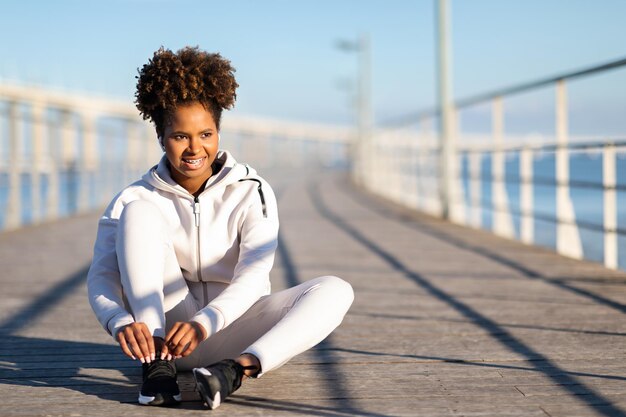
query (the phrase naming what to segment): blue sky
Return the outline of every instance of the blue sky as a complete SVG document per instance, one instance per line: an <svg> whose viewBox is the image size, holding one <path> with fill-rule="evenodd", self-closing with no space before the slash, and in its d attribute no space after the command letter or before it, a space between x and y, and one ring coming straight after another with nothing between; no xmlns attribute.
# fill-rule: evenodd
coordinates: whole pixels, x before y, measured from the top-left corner
<svg viewBox="0 0 626 417"><path fill-rule="evenodd" d="M356 39L361 33L368 33L372 43L373 67L373 103L376 120L384 120L431 107L435 104L435 2L431 0L265 0L202 1L182 0L110 0L106 1L70 0L46 1L4 0L0 17L0 77L109 96L132 101L136 71L160 45L174 50L186 45L197 45L206 50L220 52L234 63L240 87L235 113L331 123L350 123L354 116L349 92L337 87L344 80L353 80L357 71L356 56L339 51L334 45L338 39ZM453 96L459 98L620 58L626 56L626 0L452 0ZM572 125L583 133L626 132L626 68L609 74L574 83L569 90L572 103ZM507 105L511 110L509 127L523 130L532 114L552 112L549 90L513 99ZM467 127L481 129L487 124L481 108L469 113ZM535 130L549 122L537 119Z"/></svg>

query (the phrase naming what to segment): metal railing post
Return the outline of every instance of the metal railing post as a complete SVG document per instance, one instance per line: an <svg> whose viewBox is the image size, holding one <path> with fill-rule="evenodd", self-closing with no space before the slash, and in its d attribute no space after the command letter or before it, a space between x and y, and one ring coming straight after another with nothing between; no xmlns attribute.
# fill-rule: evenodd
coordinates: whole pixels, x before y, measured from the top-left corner
<svg viewBox="0 0 626 417"><path fill-rule="evenodd" d="M453 129L453 120L454 104L451 97L452 93L452 86L450 74L451 60L448 29L449 23L449 5L448 0L438 0L437 5L438 24L437 29L438 46L437 50L438 74L438 95L440 114L440 138L439 187L442 217L450 220L452 216L451 210L454 204L452 200L453 196L452 184L454 180L451 166L456 155L454 146Z"/></svg>
<svg viewBox="0 0 626 417"><path fill-rule="evenodd" d="M32 205L32 218L34 223L40 222L43 217L43 210L41 198L42 192L42 184L41 177L44 170L44 134L47 126L46 107L43 101L37 100L32 102L31 107L32 143L32 157L33 167L31 173L31 184L30 189Z"/></svg>
<svg viewBox="0 0 626 417"><path fill-rule="evenodd" d="M125 183L130 183L136 179L141 153L141 142L139 126L136 120L132 119L127 119L124 124L126 135L126 156L124 162Z"/></svg>
<svg viewBox="0 0 626 417"><path fill-rule="evenodd" d="M556 191L557 241L556 240L557 251L563 255L578 259L582 258L583 254L580 236L576 222L574 210L570 195L569 186L569 151L567 146L568 142L568 118L567 114L568 110L566 85L564 80L559 80L556 84L556 139L557 143L555 167L557 184Z"/></svg>
<svg viewBox="0 0 626 417"><path fill-rule="evenodd" d="M418 198L419 176L417 175L418 169L418 148L419 144L416 142L415 138L410 135L406 135L406 139L408 148L409 168L407 174L409 178L410 189L409 193L410 203L410 207L417 210L418 204Z"/></svg>
<svg viewBox="0 0 626 417"><path fill-rule="evenodd" d="M493 222L492 226L493 232L497 235L509 238L514 238L515 234L509 209L508 198L506 189L505 158L505 154L503 150L504 126L504 113L502 96L493 98L492 107L493 140L494 146L494 150L492 154L492 194Z"/></svg>
<svg viewBox="0 0 626 417"><path fill-rule="evenodd" d="M73 213L78 210L78 198L80 183L80 170L78 156L77 128L76 129L74 108L66 108L62 110L61 119L62 155L60 169L65 171L66 202L68 214Z"/></svg>
<svg viewBox="0 0 626 417"><path fill-rule="evenodd" d="M521 213L520 228L520 237L522 242L526 244L532 244L534 240L534 224L533 179L533 152L527 145L520 151L519 160L519 175L521 183L520 186L520 209Z"/></svg>
<svg viewBox="0 0 626 417"><path fill-rule="evenodd" d="M392 168L395 172L394 179L395 186L394 191L396 201L400 204L404 204L406 197L405 195L406 189L404 182L404 174L403 176L404 165L403 144L402 136L396 131L393 136L392 143Z"/></svg>
<svg viewBox="0 0 626 417"><path fill-rule="evenodd" d="M149 167L156 164L160 159L163 153L158 140L155 130L152 125L147 124L143 124L143 127L141 131L142 155L144 155L144 161L143 165Z"/></svg>
<svg viewBox="0 0 626 417"><path fill-rule="evenodd" d="M378 134L371 136L369 143L367 146L367 152L370 158L366 160L369 161L370 169L364 173L364 181L363 185L366 189L371 190L377 189L378 185L378 181L379 177L376 175L372 175L372 171L373 172L381 173L381 156L379 151L378 142Z"/></svg>
<svg viewBox="0 0 626 417"><path fill-rule="evenodd" d="M482 224L482 183L481 172L482 154L479 152L472 152L468 155L469 175L469 181L470 201L471 209L470 207L471 219L470 224L476 228L480 228Z"/></svg>
<svg viewBox="0 0 626 417"><path fill-rule="evenodd" d="M48 143L49 155L46 172L47 172L47 183L46 200L45 204L46 208L46 218L49 220L54 220L58 217L59 211L59 176L58 167L59 153L57 144L53 144L53 138L49 134L48 139ZM55 129L56 132L59 129Z"/></svg>
<svg viewBox="0 0 626 417"><path fill-rule="evenodd" d="M380 156L377 152L377 147L378 133L371 135L368 141L365 146L365 162L359 162L368 166L369 166L369 169L365 170L362 175L363 181L362 185L367 189L374 189L376 183L377 177L371 173L374 171L378 173L378 168L380 165ZM354 160L352 163L355 164Z"/></svg>
<svg viewBox="0 0 626 417"><path fill-rule="evenodd" d="M71 109L63 109L61 113L61 164L63 169L67 169L69 165L73 163L76 159L75 146L75 140L76 142L74 127L72 126L73 122L73 114Z"/></svg>
<svg viewBox="0 0 626 417"><path fill-rule="evenodd" d="M461 179L459 174L460 170L460 164L459 155L457 151L456 143L460 135L460 117L457 109L453 106L450 112L450 125L448 151L451 152L447 161L448 165L448 199L450 220L460 224L465 224L466 222L464 199L462 193Z"/></svg>
<svg viewBox="0 0 626 417"><path fill-rule="evenodd" d="M8 171L8 196L7 207L5 215L5 229L14 229L19 227L22 221L21 186L22 152L22 144L23 140L22 129L23 123L21 111L21 103L12 100L9 104L9 118L8 122L9 146L9 160L7 165Z"/></svg>
<svg viewBox="0 0 626 417"><path fill-rule="evenodd" d="M92 177L98 166L97 150L96 123L96 115L92 112L84 110L81 114L81 121L83 137L83 142L81 162L79 169L80 175L80 181L77 207L79 211L86 211L90 206L90 192L92 185Z"/></svg>
<svg viewBox="0 0 626 417"><path fill-rule="evenodd" d="M606 144L603 149L603 211L604 239L604 265L608 268L614 269L618 267L618 246L616 229L617 225L616 181L616 162L615 147L611 144Z"/></svg>
<svg viewBox="0 0 626 417"><path fill-rule="evenodd" d="M416 154L416 169L414 174L417 178L416 187L416 207L422 210L425 210L426 190L427 178L425 178L426 170L424 160L424 149L426 142L429 129L429 120L422 117L419 122L419 131L416 140L417 141L415 150Z"/></svg>

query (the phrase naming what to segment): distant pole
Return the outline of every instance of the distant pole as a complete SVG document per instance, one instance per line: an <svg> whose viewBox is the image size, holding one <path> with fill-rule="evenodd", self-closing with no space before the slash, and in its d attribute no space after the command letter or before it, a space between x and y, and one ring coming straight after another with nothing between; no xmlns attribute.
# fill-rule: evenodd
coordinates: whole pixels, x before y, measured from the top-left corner
<svg viewBox="0 0 626 417"><path fill-rule="evenodd" d="M353 41L339 40L336 45L340 50L347 52L358 52L358 78L356 111L357 115L357 136L354 141L352 150L353 168L353 177L360 183L364 182L366 174L366 166L369 162L368 152L366 148L371 145L370 141L373 122L371 101L371 49L369 35L363 33L357 41Z"/></svg>
<svg viewBox="0 0 626 417"><path fill-rule="evenodd" d="M359 181L363 182L367 166L363 166L369 161L367 149L370 144L372 122L371 99L371 52L369 34L362 34L359 43L360 60L359 71L359 131L359 137L357 145L357 153L359 160Z"/></svg>
<svg viewBox="0 0 626 417"><path fill-rule="evenodd" d="M440 110L440 160L439 165L440 195L443 218L450 219L452 206L452 195L453 169L454 148L453 125L454 110L451 98L452 85L450 75L451 61L449 43L449 4L448 0L436 0L438 17L437 34L438 46L437 51L438 73L438 106Z"/></svg>

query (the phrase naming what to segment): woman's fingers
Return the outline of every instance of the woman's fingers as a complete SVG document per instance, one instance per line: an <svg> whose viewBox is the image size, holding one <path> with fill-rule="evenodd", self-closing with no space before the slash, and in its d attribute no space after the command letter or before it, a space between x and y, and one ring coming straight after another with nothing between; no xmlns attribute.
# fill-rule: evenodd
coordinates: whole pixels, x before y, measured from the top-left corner
<svg viewBox="0 0 626 417"><path fill-rule="evenodd" d="M169 351L167 346L165 343L164 339L160 337L155 337L157 338L153 338L155 345L155 351L160 354L159 359L163 360L168 358ZM170 358L171 360L171 356L170 354Z"/></svg>
<svg viewBox="0 0 626 417"><path fill-rule="evenodd" d="M153 338L145 323L131 323L120 330L118 334L118 341L124 353L134 359L138 359L143 363L148 362L148 363L155 359L155 347Z"/></svg>
<svg viewBox="0 0 626 417"><path fill-rule="evenodd" d="M199 341L200 341L197 329L190 322L177 322L168 333L166 340L166 344L169 348L169 352L176 357L182 357L187 356L192 353L198 345Z"/></svg>
<svg viewBox="0 0 626 417"><path fill-rule="evenodd" d="M169 346L173 337L177 332L181 324L183 324L183 322L176 322L172 327L167 334L165 338L165 344Z"/></svg>
<svg viewBox="0 0 626 417"><path fill-rule="evenodd" d="M180 338L178 335L178 331L182 323L183 322L176 322L167 334L165 338L165 346L168 351L168 355L165 359L172 360L175 355L174 351L177 342Z"/></svg>
<svg viewBox="0 0 626 417"><path fill-rule="evenodd" d="M166 342L168 346L170 353L176 357L180 356L182 352L182 347L188 343L187 338L187 332L186 323L175 323L176 330Z"/></svg>
<svg viewBox="0 0 626 417"><path fill-rule="evenodd" d="M150 360L150 361L154 361L156 357L156 351L153 337L150 333L149 328L148 330L147 326L143 326L141 330L146 341L147 341L148 349L148 353Z"/></svg>
<svg viewBox="0 0 626 417"><path fill-rule="evenodd" d="M127 342L123 332L121 331L120 331L117 336L118 340L123 352L129 357L134 360L138 359L136 357L130 349Z"/></svg>
<svg viewBox="0 0 626 417"><path fill-rule="evenodd" d="M178 322L174 324L166 336L164 341L158 338L156 343L148 328L145 323L137 322L123 327L119 332L117 338L124 353L128 356L134 359L138 359L143 363L149 363L156 359L156 355L157 349L160 353L160 359L168 359L184 357L190 355L204 338L203 330L198 323L190 322Z"/></svg>
<svg viewBox="0 0 626 417"><path fill-rule="evenodd" d="M123 331L123 337L128 347L132 353L132 355L135 359L139 359L142 363L145 362L144 356L138 343L136 339L135 334L130 328L128 331Z"/></svg>
<svg viewBox="0 0 626 417"><path fill-rule="evenodd" d="M135 350L135 345L131 344L134 350L139 356L142 363L151 361L151 353L149 349L149 345L146 337L141 326L137 326L133 328L133 333L135 341L138 350ZM150 340L153 337L149 336Z"/></svg>
<svg viewBox="0 0 626 417"><path fill-rule="evenodd" d="M185 357L189 355L194 351L198 344L197 342L193 342L193 341L189 343L186 348L180 355L180 356Z"/></svg>

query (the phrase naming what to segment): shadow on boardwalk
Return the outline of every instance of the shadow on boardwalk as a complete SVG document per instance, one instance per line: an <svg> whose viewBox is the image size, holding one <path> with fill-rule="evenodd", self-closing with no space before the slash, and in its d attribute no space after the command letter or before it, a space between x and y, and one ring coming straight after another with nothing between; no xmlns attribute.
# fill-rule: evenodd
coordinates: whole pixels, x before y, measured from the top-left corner
<svg viewBox="0 0 626 417"><path fill-rule="evenodd" d="M527 345L513 335L501 325L434 285L417 272L411 270L395 256L381 247L343 219L331 211L322 198L319 188L319 184L310 184L309 189L309 195L315 207L320 214L376 255L385 261L388 265L408 278L432 296L448 305L468 319L475 325L483 329L491 336L505 347L525 357L533 371L541 373L578 397L598 413L608 416L626 416L625 412L611 404L611 401L599 394L572 375L562 369L540 352ZM522 272L529 277L537 279L541 276L507 259L472 248L472 250ZM430 233L447 242L461 247L459 241L441 233L436 233L421 225L422 230L426 229ZM591 297L596 301L613 306L601 297ZM349 351L353 353L383 355L385 353ZM555 283L563 288L571 289L561 283ZM463 244L463 249L469 249L469 245ZM583 295L588 296L588 292L579 291ZM363 204L365 208L372 204ZM626 378L618 378L625 381Z"/></svg>
<svg viewBox="0 0 626 417"><path fill-rule="evenodd" d="M88 268L85 268L57 284L25 307L4 320L0 326L0 333L3 339L1 350L5 362L0 367L0 383L33 387L66 387L82 393L121 402L128 399L125 395L118 396L114 393L105 393L108 389L102 389L103 385L110 388L119 387L120 379L109 380L105 377L82 375L82 368L90 368L103 370L115 367L121 371L125 379L129 381L137 379L137 367L132 366L120 367L118 363L125 360L118 347L111 345L20 336L15 334L27 328L39 318L46 315L79 287L84 284Z"/></svg>

